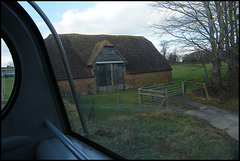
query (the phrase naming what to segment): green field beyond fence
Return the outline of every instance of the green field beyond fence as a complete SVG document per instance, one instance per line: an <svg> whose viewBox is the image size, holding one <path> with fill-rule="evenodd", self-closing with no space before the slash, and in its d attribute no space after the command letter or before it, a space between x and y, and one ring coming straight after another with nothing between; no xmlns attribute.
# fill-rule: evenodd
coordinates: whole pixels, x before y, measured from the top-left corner
<svg viewBox="0 0 240 161"><path fill-rule="evenodd" d="M191 80L197 78L199 82L204 82L206 77L205 71L201 64L197 65L190 65L178 64L176 65L172 65L172 81L185 80ZM206 69L208 77L209 78L211 77L212 73L212 64L206 64ZM222 65L222 76L226 76L225 75L227 72L227 65L228 64L224 63Z"/></svg>

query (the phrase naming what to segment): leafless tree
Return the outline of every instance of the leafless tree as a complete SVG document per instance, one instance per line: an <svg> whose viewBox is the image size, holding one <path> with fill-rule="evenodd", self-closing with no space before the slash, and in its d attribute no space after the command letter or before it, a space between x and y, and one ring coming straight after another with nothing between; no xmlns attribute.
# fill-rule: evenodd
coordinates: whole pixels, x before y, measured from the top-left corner
<svg viewBox="0 0 240 161"><path fill-rule="evenodd" d="M239 1L161 1L156 3L152 6L160 12L170 12L172 14L168 17L166 17L166 23L156 24L152 25L151 27L158 30L158 34L165 34L167 33L173 36L179 45L182 44L183 47L194 48L197 50L202 50L207 51L208 54L211 54L213 68L212 69L212 80L218 89L222 90L222 76L221 69L222 63L225 59L228 63L230 68L234 68L232 64L235 64L235 68L239 71L238 61L239 57L239 12ZM231 58L234 57L235 59Z"/></svg>
<svg viewBox="0 0 240 161"><path fill-rule="evenodd" d="M168 41L162 40L160 44L162 48L161 53L162 54L164 58L166 58L168 46Z"/></svg>

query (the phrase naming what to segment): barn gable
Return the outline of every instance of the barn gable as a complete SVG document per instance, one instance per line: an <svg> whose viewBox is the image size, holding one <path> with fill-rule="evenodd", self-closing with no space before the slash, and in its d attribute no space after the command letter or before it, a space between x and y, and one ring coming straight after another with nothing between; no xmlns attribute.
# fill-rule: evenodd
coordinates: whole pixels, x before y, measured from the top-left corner
<svg viewBox="0 0 240 161"><path fill-rule="evenodd" d="M98 62L111 61L124 61L125 64L126 62L126 61L122 55L120 53L109 41L106 40L96 43L88 61L87 65L90 66L91 66L98 61Z"/></svg>

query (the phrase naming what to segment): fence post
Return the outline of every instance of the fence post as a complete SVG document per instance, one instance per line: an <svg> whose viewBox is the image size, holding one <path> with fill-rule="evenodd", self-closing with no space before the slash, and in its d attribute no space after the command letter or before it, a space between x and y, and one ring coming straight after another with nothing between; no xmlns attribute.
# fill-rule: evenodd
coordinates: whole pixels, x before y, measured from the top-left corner
<svg viewBox="0 0 240 161"><path fill-rule="evenodd" d="M138 92L139 100L139 104L143 103L142 102L140 90L140 88L138 88Z"/></svg>
<svg viewBox="0 0 240 161"><path fill-rule="evenodd" d="M203 86L200 86L201 90L201 96L203 97L204 96L203 93Z"/></svg>
<svg viewBox="0 0 240 161"><path fill-rule="evenodd" d="M168 92L169 91L165 90L165 101L167 109L168 109Z"/></svg>
<svg viewBox="0 0 240 161"><path fill-rule="evenodd" d="M121 100L120 93L118 93L118 97L119 109L119 117L121 114Z"/></svg>
<svg viewBox="0 0 240 161"><path fill-rule="evenodd" d="M182 82L182 90L183 96L185 94L185 90L184 81L180 81Z"/></svg>
<svg viewBox="0 0 240 161"><path fill-rule="evenodd" d="M92 111L93 119L93 124L95 119L94 108L94 103L95 105L94 101L94 97L92 97L92 107L93 107Z"/></svg>
<svg viewBox="0 0 240 161"><path fill-rule="evenodd" d="M94 97L92 97L92 107L91 107L88 119L89 121L91 118L92 115L93 121L94 124Z"/></svg>
<svg viewBox="0 0 240 161"><path fill-rule="evenodd" d="M154 101L153 92L151 90L150 94L152 95L151 98L151 105L153 106L154 105Z"/></svg>
<svg viewBox="0 0 240 161"><path fill-rule="evenodd" d="M205 83L203 83L203 85L207 99L208 101L209 99L209 97L207 89Z"/></svg>

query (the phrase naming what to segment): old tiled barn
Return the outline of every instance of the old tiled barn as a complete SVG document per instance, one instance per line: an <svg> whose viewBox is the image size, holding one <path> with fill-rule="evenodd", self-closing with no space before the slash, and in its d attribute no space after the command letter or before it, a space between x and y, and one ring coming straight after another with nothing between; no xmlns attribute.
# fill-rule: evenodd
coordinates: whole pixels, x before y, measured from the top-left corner
<svg viewBox="0 0 240 161"><path fill-rule="evenodd" d="M96 93L109 92L149 85L158 84L171 81L172 77L171 68L167 62L150 41L141 36L122 36L100 35L91 35L69 34L60 34L59 36L63 44L68 57L70 66L77 90L80 94ZM45 40L46 46L59 84L64 90L69 90L66 73L64 72L64 68L58 48L52 35L49 35Z"/></svg>

